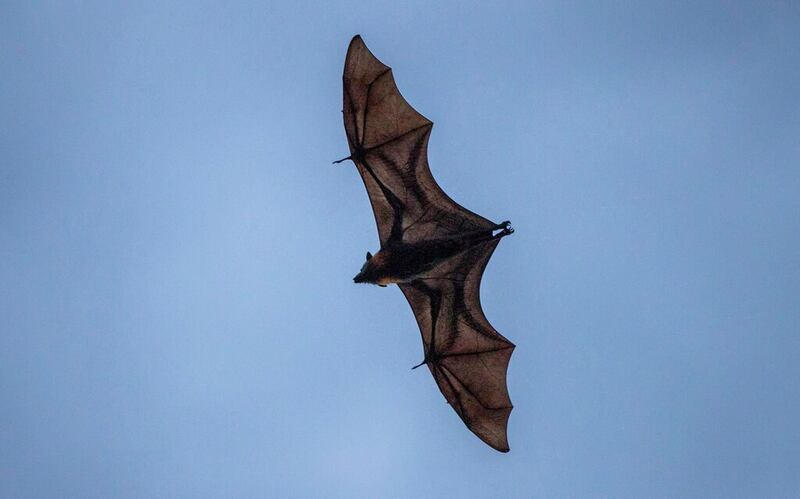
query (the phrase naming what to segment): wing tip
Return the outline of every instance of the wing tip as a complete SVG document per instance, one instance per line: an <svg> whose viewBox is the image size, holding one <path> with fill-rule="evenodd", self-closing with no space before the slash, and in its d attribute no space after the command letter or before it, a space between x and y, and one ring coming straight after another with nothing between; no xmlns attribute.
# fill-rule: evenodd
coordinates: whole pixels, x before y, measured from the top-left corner
<svg viewBox="0 0 800 499"><path fill-rule="evenodd" d="M511 450L507 438L507 433L504 432L502 436L502 440L493 442L483 438L481 438L484 442L495 450L502 453L507 453Z"/></svg>
<svg viewBox="0 0 800 499"><path fill-rule="evenodd" d="M513 410L513 405L504 408L503 415L500 421L496 421L495 431L491 431L488 433L477 433L474 428L470 428L477 436L492 448L502 453L506 453L510 451L510 448L508 440L508 422L510 418L510 415Z"/></svg>
<svg viewBox="0 0 800 499"><path fill-rule="evenodd" d="M367 46L360 34L355 34L351 40L348 46L348 55L356 51L365 51L369 54L374 58L374 56Z"/></svg>
<svg viewBox="0 0 800 499"><path fill-rule="evenodd" d="M351 46L356 43L364 43L363 39L360 34L355 34L352 38L350 42L350 46Z"/></svg>
<svg viewBox="0 0 800 499"><path fill-rule="evenodd" d="M348 68L352 64L351 71L355 71L363 76L365 71L373 77L378 75L376 74L382 72L392 69L378 59L367 46L360 34L356 34L349 43L345 60L345 73L343 77L348 80ZM360 65L360 69L355 68ZM350 73L350 77L355 76Z"/></svg>

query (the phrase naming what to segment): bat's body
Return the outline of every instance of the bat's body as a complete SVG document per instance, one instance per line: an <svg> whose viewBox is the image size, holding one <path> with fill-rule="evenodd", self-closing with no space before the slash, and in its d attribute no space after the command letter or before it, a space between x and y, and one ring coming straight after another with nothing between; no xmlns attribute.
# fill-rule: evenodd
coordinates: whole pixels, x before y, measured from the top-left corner
<svg viewBox="0 0 800 499"><path fill-rule="evenodd" d="M495 234L492 230L468 232L445 238L422 241L408 244L401 241L393 242L380 249L374 256L370 255L358 275L353 278L355 283L368 283L382 285L408 283L418 279L425 279L427 272L435 268L440 263L475 246L491 240L502 237L513 232L507 221L496 227L501 231Z"/></svg>
<svg viewBox="0 0 800 499"><path fill-rule="evenodd" d="M422 334L425 356L421 365L427 365L444 396L468 427L486 443L502 452L508 451L507 423L512 407L506 384L506 370L514 346L491 326L481 310L479 292L482 273L499 241L513 232L508 221L497 224L460 206L447 196L433 179L428 166L426 150L432 123L413 109L401 96L392 78L391 69L380 62L366 47L360 37L355 36L349 47L344 69L344 122L351 154L347 159L354 162L365 184L378 226L381 247L374 257L367 252L367 261L353 281L381 285L398 284L413 310Z"/></svg>

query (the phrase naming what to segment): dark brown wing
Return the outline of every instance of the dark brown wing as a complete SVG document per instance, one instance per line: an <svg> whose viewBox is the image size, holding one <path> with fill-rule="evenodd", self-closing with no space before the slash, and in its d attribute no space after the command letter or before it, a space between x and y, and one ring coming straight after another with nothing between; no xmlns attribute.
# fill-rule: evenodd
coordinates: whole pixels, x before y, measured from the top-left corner
<svg viewBox="0 0 800 499"><path fill-rule="evenodd" d="M501 452L508 452L507 423L512 407L506 384L507 369L514 345L496 331L487 320L480 305L479 291L481 278L487 263L498 243L499 238L478 245L443 262L426 277L400 286L412 308L420 328L424 346L426 363L444 396L469 429L489 445Z"/></svg>
<svg viewBox="0 0 800 499"><path fill-rule="evenodd" d="M427 143L433 124L409 105L398 91L390 68L379 61L367 48L360 36L355 36L349 46L344 69L344 122L352 158L365 184L374 211L382 247L393 237L402 237L403 241L411 243L472 230L492 229L496 224L458 205L444 193L432 177L427 160Z"/></svg>

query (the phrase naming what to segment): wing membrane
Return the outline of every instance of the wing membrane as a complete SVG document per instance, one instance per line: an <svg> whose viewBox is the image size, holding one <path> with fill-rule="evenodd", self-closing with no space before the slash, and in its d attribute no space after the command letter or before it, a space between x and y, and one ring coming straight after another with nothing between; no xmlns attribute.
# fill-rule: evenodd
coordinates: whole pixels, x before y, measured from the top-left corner
<svg viewBox="0 0 800 499"><path fill-rule="evenodd" d="M503 452L508 451L507 422L513 407L508 392L506 380L507 369L514 345L494 329L485 317L480 304L479 288L483 271L499 241L495 239L474 247L444 262L425 278L400 286L413 310L421 332L427 365L443 395L470 430L492 447Z"/></svg>
<svg viewBox="0 0 800 499"><path fill-rule="evenodd" d="M407 103L398 90L390 68L382 63L369 51L361 38L357 35L351 42L346 58L343 78L344 86L344 122L351 154L366 187L377 223L381 246L388 242L397 226L403 241L411 243L426 239L456 234L468 230L490 230L495 224L461 206L446 195L433 178L427 160L427 146L433 123L419 113ZM398 198L402 209L395 209L380 184Z"/></svg>

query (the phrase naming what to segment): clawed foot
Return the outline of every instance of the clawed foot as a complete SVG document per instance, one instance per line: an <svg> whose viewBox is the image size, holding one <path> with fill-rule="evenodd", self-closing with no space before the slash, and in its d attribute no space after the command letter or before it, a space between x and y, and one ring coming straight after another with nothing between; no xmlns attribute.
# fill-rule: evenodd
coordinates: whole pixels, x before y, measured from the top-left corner
<svg viewBox="0 0 800 499"><path fill-rule="evenodd" d="M496 229L501 229L501 232L499 234L501 237L507 235L513 234L514 230L511 226L511 222L509 221L503 221L503 222L497 225Z"/></svg>

